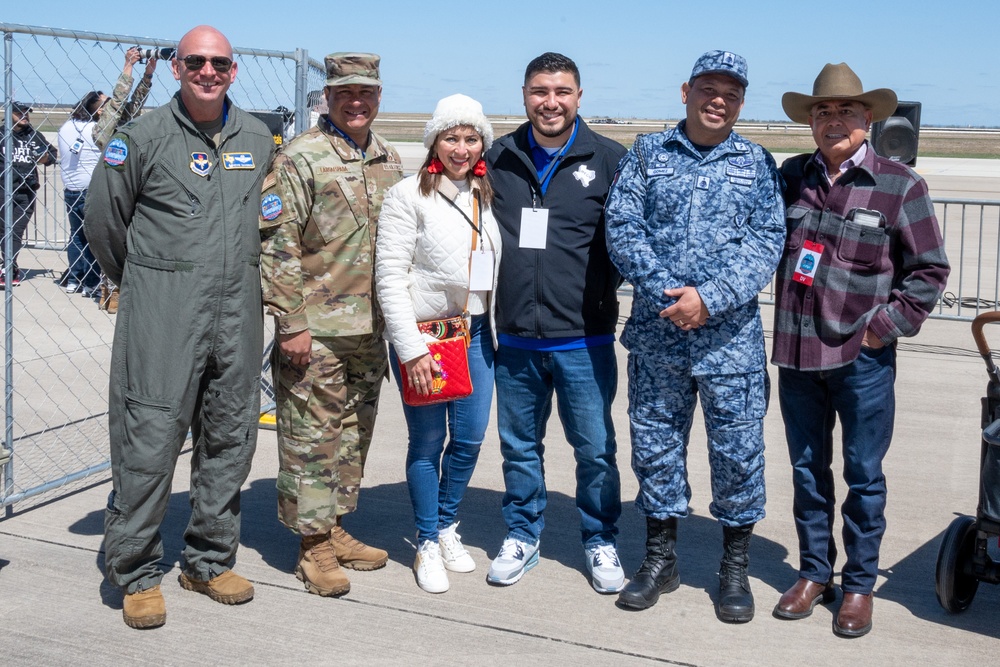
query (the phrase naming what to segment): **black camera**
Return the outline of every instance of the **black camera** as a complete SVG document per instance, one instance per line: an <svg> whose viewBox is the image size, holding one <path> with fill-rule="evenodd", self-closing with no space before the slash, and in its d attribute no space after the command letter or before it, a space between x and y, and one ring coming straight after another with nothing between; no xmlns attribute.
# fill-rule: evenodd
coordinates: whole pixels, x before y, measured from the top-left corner
<svg viewBox="0 0 1000 667"><path fill-rule="evenodd" d="M169 60L175 57L176 52L176 48L165 47L157 48L145 49L139 48L140 55L140 59L138 62L141 64L151 59L156 60Z"/></svg>

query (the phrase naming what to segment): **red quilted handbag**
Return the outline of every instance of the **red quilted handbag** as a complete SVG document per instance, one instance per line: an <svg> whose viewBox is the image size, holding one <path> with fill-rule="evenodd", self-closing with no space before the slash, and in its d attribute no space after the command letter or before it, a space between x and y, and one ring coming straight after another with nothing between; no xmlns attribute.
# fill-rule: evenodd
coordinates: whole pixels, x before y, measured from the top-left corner
<svg viewBox="0 0 1000 667"><path fill-rule="evenodd" d="M421 406L456 400L470 396L473 390L468 363L466 336L461 335L428 343L428 348L432 358L439 365L440 371L434 375L429 394L421 396L409 382L405 363L399 362L403 390L403 399L406 404L412 406Z"/></svg>

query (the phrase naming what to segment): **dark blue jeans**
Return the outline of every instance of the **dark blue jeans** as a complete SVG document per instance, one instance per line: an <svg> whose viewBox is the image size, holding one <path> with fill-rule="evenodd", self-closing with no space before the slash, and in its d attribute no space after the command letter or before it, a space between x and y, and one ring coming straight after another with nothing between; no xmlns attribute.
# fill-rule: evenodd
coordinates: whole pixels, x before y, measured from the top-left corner
<svg viewBox="0 0 1000 667"><path fill-rule="evenodd" d="M505 486L502 509L509 536L537 545L544 525L543 514L547 501L544 473L544 438L554 392L566 438L574 450L576 465L576 503L581 519L582 541L586 547L614 543L621 509L619 472L616 461L617 446L611 414L611 405L617 390L617 366L614 343L588 348L550 352L525 350L503 345L498 348L496 375L499 430Z"/></svg>
<svg viewBox="0 0 1000 667"><path fill-rule="evenodd" d="M63 194L69 220L71 236L67 250L69 268L68 280L92 289L98 287L100 280L100 269L89 247L84 228L84 213L87 190L75 191L66 189Z"/></svg>
<svg viewBox="0 0 1000 667"><path fill-rule="evenodd" d="M844 476L848 490L841 508L843 519L843 539L846 561L842 571L842 587L845 592L865 594L871 593L876 582L880 544L885 531L886 482L881 466L892 437L894 417L895 348L887 347L877 350L862 348L859 357L849 365L828 371L801 371L779 368L779 398L793 473L794 497L793 511L800 548L800 576L818 583L826 583L832 576L837 554L832 532L836 499L832 469L834 424L839 416L843 437Z"/></svg>
<svg viewBox="0 0 1000 667"><path fill-rule="evenodd" d="M418 542L428 541L437 542L439 530L455 523L458 510L474 471L488 424L492 405L494 378L494 352L488 317L484 315L473 316L470 329L472 336L468 354L473 393L464 399L426 406L415 407L403 404L409 439L406 463L406 476L417 529ZM398 355L390 345L390 363L397 385L401 387Z"/></svg>

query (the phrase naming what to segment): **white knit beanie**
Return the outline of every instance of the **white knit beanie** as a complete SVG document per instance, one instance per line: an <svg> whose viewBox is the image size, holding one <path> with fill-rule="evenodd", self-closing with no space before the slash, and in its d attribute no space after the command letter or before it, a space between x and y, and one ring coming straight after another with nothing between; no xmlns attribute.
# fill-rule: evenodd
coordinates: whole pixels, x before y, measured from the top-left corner
<svg viewBox="0 0 1000 667"><path fill-rule="evenodd" d="M484 152L489 150L494 138L492 126L483 111L482 105L477 101L465 95L455 94L442 99L437 103L433 116L425 126L423 143L426 149L431 149L438 135L445 130L453 127L466 125L474 128L482 138L484 146Z"/></svg>

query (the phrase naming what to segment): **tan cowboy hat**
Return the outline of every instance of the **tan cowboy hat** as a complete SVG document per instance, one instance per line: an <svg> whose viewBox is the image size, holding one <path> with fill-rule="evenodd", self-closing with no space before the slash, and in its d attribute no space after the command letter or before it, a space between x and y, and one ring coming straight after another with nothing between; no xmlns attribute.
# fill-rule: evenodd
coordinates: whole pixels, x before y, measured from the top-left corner
<svg viewBox="0 0 1000 667"><path fill-rule="evenodd" d="M791 92L785 93L782 98L782 107L790 119L797 123L808 124L813 106L822 101L859 101L872 112L874 122L886 119L894 113L897 107L897 96L892 90L884 88L864 92L860 79L845 62L836 65L827 63L815 80L812 96Z"/></svg>

